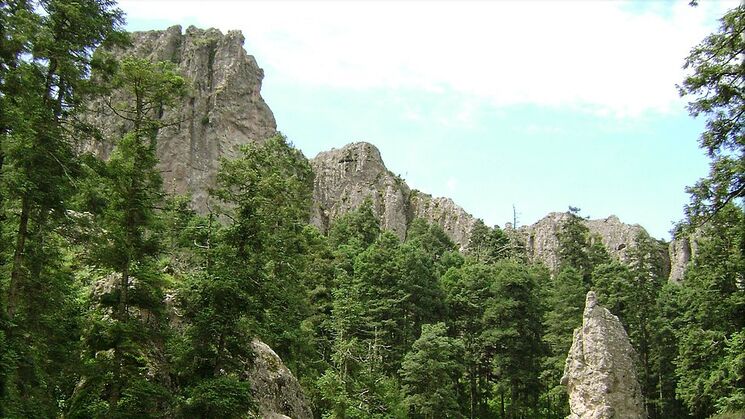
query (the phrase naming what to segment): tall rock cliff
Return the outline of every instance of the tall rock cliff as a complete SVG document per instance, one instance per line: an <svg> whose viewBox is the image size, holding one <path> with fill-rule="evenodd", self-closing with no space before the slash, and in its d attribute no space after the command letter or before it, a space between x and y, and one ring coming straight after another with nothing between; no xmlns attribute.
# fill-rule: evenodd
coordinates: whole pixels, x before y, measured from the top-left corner
<svg viewBox="0 0 745 419"><path fill-rule="evenodd" d="M243 47L244 37L239 31L229 31L226 35L215 29L204 30L189 26L184 33L179 25L164 30L131 33L131 48L112 50L116 57L134 56L155 61L171 61L191 84L187 98L174 109L164 111L160 117L165 121L179 121L175 125L159 130L157 153L166 191L170 193L192 193L195 207L199 210L206 209L207 189L217 170L220 158L235 156L239 146L251 142L260 142L276 133L276 123L273 114L260 95L263 71L257 64L253 56L248 55ZM114 141L129 128L112 114L101 100L92 110L90 119L104 134L105 141L83 145L83 149L94 152L104 158L112 151Z"/></svg>
<svg viewBox="0 0 745 419"><path fill-rule="evenodd" d="M409 188L403 180L389 171L385 166L379 151L374 145L363 142L356 142L340 148L320 153L311 161L315 174L314 202L311 222L325 232L334 220L345 213L360 206L366 198L372 199L374 212L380 219L382 228L392 231L401 239L405 238L408 227L414 218L422 218L443 228L450 238L463 249L468 243L470 232L476 219L448 198L437 198Z"/></svg>
<svg viewBox="0 0 745 419"><path fill-rule="evenodd" d="M533 261L540 261L553 271L557 269L559 264L558 255L558 240L555 234L560 230L562 223L568 219L568 213L552 212L534 224L520 227L517 231L525 242L529 258ZM583 220L592 237L599 237L611 256L625 263L629 260L629 250L635 246L636 237L642 233L646 233L645 229L637 224L631 225L621 222L617 216L613 215L603 219ZM665 277L670 271L670 257L665 249L661 249L659 258Z"/></svg>
<svg viewBox="0 0 745 419"><path fill-rule="evenodd" d="M597 303L595 293L591 291L587 294L582 326L574 331L574 339L566 361L564 375L560 381L567 387L571 413L567 419L640 419L646 417L640 386L634 367L635 352L619 319Z"/></svg>
<svg viewBox="0 0 745 419"><path fill-rule="evenodd" d="M239 31L229 31L226 35L215 29L204 30L190 27L183 31L179 25L163 30L131 33L132 47L111 51L120 58L130 55L157 61L172 61L191 84L188 95L175 109L164 111L160 117L166 121L179 121L174 125L160 130L158 137L159 168L163 174L165 190L170 193L191 193L195 209L204 213L207 206L207 189L211 186L221 158L235 156L240 145L261 141L276 133L276 123L272 113L260 94L263 71L243 47L244 37ZM371 198L383 228L393 231L401 239L405 238L407 229L414 218L422 218L441 227L462 250L466 248L476 219L448 198L436 198L408 187L405 182L386 169L377 147L361 141L322 153L311 161L316 174L312 222L324 232L335 219L346 212L359 206L365 198ZM526 242L531 260L544 262L549 268L555 269L558 263L556 254L557 244L555 233L566 214L552 213L535 224L516 230ZM643 228L637 225L627 225L612 216L605 219L585 221L591 232L599 235L611 254L623 261L636 236ZM81 148L105 158L110 154L115 140L130 128L110 113L102 100L93 106L88 119L102 131L105 140L83 144ZM670 258L673 262L671 280L679 280L693 253L689 249L692 245L681 240L670 244Z"/></svg>

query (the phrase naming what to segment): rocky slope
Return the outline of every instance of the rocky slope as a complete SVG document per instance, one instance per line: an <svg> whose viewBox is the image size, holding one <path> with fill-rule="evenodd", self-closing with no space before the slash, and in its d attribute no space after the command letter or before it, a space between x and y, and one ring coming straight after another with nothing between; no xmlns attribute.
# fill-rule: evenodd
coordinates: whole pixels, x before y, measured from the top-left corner
<svg viewBox="0 0 745 419"><path fill-rule="evenodd" d="M131 33L132 48L112 50L115 56L121 58L130 55L155 61L172 61L185 78L191 82L188 95L176 109L164 111L160 117L165 121L178 123L159 131L157 153L166 191L173 193L191 193L196 208L203 212L207 204L207 189L219 165L220 157L234 157L239 146L254 141L259 142L276 133L276 124L273 114L260 95L263 71L243 47L244 37L239 31L229 31L226 35L215 29L204 30L189 26L184 33L179 25L164 30ZM110 153L115 139L129 128L104 107L104 102L98 102L92 111L90 120L104 132L104 142L84 144L83 149L92 151L105 158Z"/></svg>
<svg viewBox="0 0 745 419"><path fill-rule="evenodd" d="M591 291L587 294L582 326L574 331L574 339L566 361L564 375L561 380L568 390L571 413L567 419L638 419L647 417L634 365L635 352L619 319L597 303L595 293Z"/></svg>
<svg viewBox="0 0 745 419"><path fill-rule="evenodd" d="M367 197L371 199L375 213L380 219L382 227L395 233L399 238L404 239L409 225L416 218L422 218L443 228L450 238L463 249L467 246L471 229L477 220L448 198L436 198L418 191L410 189L404 181L389 171L385 166L379 151L374 145L363 142L356 142L340 148L320 153L311 161L316 177L314 187L314 201L311 222L325 232L334 220L345 213L360 206Z"/></svg>

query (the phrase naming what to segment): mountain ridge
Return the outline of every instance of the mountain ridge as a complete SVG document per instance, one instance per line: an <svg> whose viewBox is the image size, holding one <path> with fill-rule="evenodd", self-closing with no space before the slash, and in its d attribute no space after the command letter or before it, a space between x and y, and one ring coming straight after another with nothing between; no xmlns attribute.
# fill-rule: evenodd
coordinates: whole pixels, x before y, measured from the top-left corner
<svg viewBox="0 0 745 419"><path fill-rule="evenodd" d="M130 55L153 60L164 60L174 62L187 79L192 81L190 93L176 109L161 116L181 121L160 131L158 135L158 154L166 192L178 194L191 193L193 207L202 214L209 210L208 193L221 159L235 157L240 145L260 142L278 132L273 113L261 96L261 86L264 73L255 60L244 48L244 38L240 31L230 31L225 34L216 29L199 29L192 26L183 31L181 26L173 26L168 29L133 33L131 48L112 51L119 58ZM478 219L447 197L436 197L409 187L403 179L388 170L377 147L363 140L318 153L310 162L316 175L310 222L324 232L338 216L358 207L367 197L373 201L373 209L383 228L391 231L401 240L405 239L408 227L417 217L441 227L462 251L467 249L471 231ZM566 213L552 212L533 224L515 229L527 244L529 260L541 262L554 271L558 265L556 232ZM591 234L599 236L612 256L624 262L637 234L646 232L642 226L622 223L614 214L605 218L584 221ZM691 255L681 240L671 243L664 270L671 273L671 280L680 280ZM116 124L113 116L98 114L91 121L112 139L127 128ZM106 159L114 141L87 144L82 148ZM96 103L100 111L104 103Z"/></svg>

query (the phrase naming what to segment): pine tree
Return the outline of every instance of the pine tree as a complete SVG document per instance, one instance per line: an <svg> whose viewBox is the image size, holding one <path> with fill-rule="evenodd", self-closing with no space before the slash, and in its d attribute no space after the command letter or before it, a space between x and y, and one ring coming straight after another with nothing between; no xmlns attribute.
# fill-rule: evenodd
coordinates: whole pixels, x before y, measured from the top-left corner
<svg viewBox="0 0 745 419"><path fill-rule="evenodd" d="M183 399L180 409L185 417L211 417L222 415L241 417L253 408L250 386L245 377L245 365L254 357L249 345L254 335L262 336L285 360L297 359L306 343L300 323L311 314L306 302L307 291L301 280L306 249L303 234L309 213L312 176L309 165L300 152L292 148L282 135L267 139L262 145L245 145L236 160L223 160L213 195L224 204L220 214L230 222L215 233L214 247L206 248L208 264L193 273L180 292L180 304L189 323L184 333L183 349L173 362L186 367L180 374Z"/></svg>
<svg viewBox="0 0 745 419"><path fill-rule="evenodd" d="M442 417L455 418L461 416L456 393L458 379L462 371L462 366L459 361L463 349L462 344L458 339L447 337L447 329L444 323L423 325L421 335L414 343L411 351L407 353L403 360L400 374L403 382L403 390L406 395L405 402L416 416L420 416L424 418L438 418Z"/></svg>
<svg viewBox="0 0 745 419"><path fill-rule="evenodd" d="M568 413L568 401L565 388L559 384L564 368L567 355L572 344L574 330L582 325L582 313L587 288L580 273L572 267L565 267L556 276L544 284L543 296L545 303L546 310L543 321L544 333L543 340L547 346L547 355L543 362L543 370L541 377L547 388L546 400L547 416L552 417L565 417Z"/></svg>
<svg viewBox="0 0 745 419"><path fill-rule="evenodd" d="M733 205L726 205L715 215L698 241L698 253L686 273L679 295L679 305L683 310L681 323L677 333L679 351L676 363L676 373L678 377L677 395L685 404L694 417L706 417L716 412L731 409L742 409L741 396L745 387L742 377L730 373L730 365L737 365L737 356L728 355L739 343L739 335L745 326L745 292L743 274L745 270L745 217L741 209Z"/></svg>
<svg viewBox="0 0 745 419"><path fill-rule="evenodd" d="M541 387L539 380L540 360L544 353L541 319L543 315L538 299L538 285L546 279L541 277L543 273L513 262L500 262L494 266L494 276L483 317L483 323L488 326L479 337L483 342L486 355L490 362L493 380L500 394L500 408L503 417L514 418L525 416L529 414L536 415Z"/></svg>
<svg viewBox="0 0 745 419"><path fill-rule="evenodd" d="M48 0L44 1L10 1L0 4L0 168L0 221L3 225L0 263L8 276L0 280L0 330L0 361L3 365L0 374L0 416L35 417L51 417L59 414L60 400L68 398L75 385L76 361L74 357L78 338L77 305L66 238L61 237L68 220L65 211L79 174L78 160L73 152L76 114L81 110L91 90L90 71L96 64L90 52L95 48L120 37L121 12L109 1L88 0L73 2Z"/></svg>
<svg viewBox="0 0 745 419"><path fill-rule="evenodd" d="M490 295L490 287L493 275L492 267L478 263L464 265L459 268L450 268L442 278L442 285L445 291L448 310L448 323L453 334L462 341L464 347L463 362L465 369L464 383L467 388L463 391L467 396L464 404L468 407L465 410L470 418L483 417L489 413L486 403L491 391L491 386L487 381L490 375L489 361L486 356L481 337L482 333L489 327L484 321L485 304Z"/></svg>
<svg viewBox="0 0 745 419"><path fill-rule="evenodd" d="M154 208L162 201L162 179L156 167L156 138L158 130L165 122L158 118L157 111L172 106L184 91L184 79L176 74L171 63L152 64L142 59L125 58L113 80L113 88L122 93L126 100L115 105L117 114L131 122L133 129L118 141L108 162L98 167L98 193L106 197L106 203L94 217L101 231L89 250L90 262L105 275L97 281L105 290L97 302L98 307L92 311L86 336L89 355L85 383L80 388L73 402L70 416L127 417L134 415L149 416L163 409L168 398L165 380L151 356L151 347L162 347L164 338L163 295L163 278L157 261L161 255L159 215Z"/></svg>
<svg viewBox="0 0 745 419"><path fill-rule="evenodd" d="M745 39L742 35L745 30L745 5L740 4L726 13L720 20L721 24L718 31L708 36L693 49L685 61L684 67L692 71L679 87L680 96L690 97L688 108L690 115L696 117L702 115L707 118L707 126L700 139L700 146L706 150L711 160L709 176L687 190L693 197L686 209L689 218L700 221L725 207L727 203L740 201L745 195L745 145L743 141L745 116L745 93L742 81L745 76L745 68L742 64L742 55L745 48Z"/></svg>

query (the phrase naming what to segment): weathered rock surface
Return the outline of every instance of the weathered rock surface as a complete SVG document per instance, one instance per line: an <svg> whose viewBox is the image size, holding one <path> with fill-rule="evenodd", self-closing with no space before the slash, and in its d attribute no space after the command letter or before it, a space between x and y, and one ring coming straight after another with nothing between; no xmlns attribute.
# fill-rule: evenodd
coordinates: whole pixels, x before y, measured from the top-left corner
<svg viewBox="0 0 745 419"><path fill-rule="evenodd" d="M570 411L569 419L630 419L647 418L639 384L634 367L634 350L620 321L606 309L598 305L594 292L590 291L587 295L582 327L575 330L573 343L566 361L564 375L561 380L566 387L569 395Z"/></svg>
<svg viewBox="0 0 745 419"><path fill-rule="evenodd" d="M516 229L521 234L525 243L529 258L533 261L541 261L552 271L556 270L559 264L558 253L558 240L555 234L560 230L562 223L568 219L568 213L552 212L534 224ZM646 233L645 229L637 224L631 225L621 222L617 216L612 215L603 219L585 220L583 221L592 236L599 237L610 255L623 262L627 262L629 258L629 250L634 247L636 238L639 234ZM659 257L665 276L669 271L670 261L666 252L662 252Z"/></svg>
<svg viewBox="0 0 745 419"><path fill-rule="evenodd" d="M366 198L370 198L373 204L373 210L380 220L382 228L392 231L401 239L405 238L408 227L414 218L422 218L429 222L441 226L452 240L463 249L468 243L470 232L476 219L448 198L436 198L409 188L403 180L389 171L385 166L379 151L374 145L363 142L356 142L340 148L320 153L311 161L315 174L314 203L311 222L323 231L327 230L332 222L344 213L359 207Z"/></svg>
<svg viewBox="0 0 745 419"><path fill-rule="evenodd" d="M683 235L674 238L669 245L669 251L671 266L669 281L677 283L681 282L684 278L685 272L690 263L695 257L698 251L698 238L701 233L699 230L691 234Z"/></svg>
<svg viewBox="0 0 745 419"><path fill-rule="evenodd" d="M276 133L276 124L273 114L260 95L263 71L257 64L253 56L248 55L243 47L244 37L238 30L223 34L216 29L204 30L189 26L183 34L181 26L174 26L165 30L131 33L132 48L113 50L114 55L120 58L130 55L155 61L172 61L187 80L192 81L187 98L172 110L166 110L160 117L167 122L180 121L174 125L161 129L158 135L157 155L160 160L159 167L163 174L165 190L170 193L192 193L195 208L203 212L206 206L207 190L217 170L220 158L235 156L239 146L251 142L260 142ZM100 143L83 145L84 150L92 151L105 159L111 151L114 141L129 128L117 118L100 101L90 119L104 132L105 140Z"/></svg>
<svg viewBox="0 0 745 419"><path fill-rule="evenodd" d="M290 418L295 419L312 419L313 415L311 410L298 381L284 364L277 354L267 344L255 339L251 344L255 357L252 365L248 373L248 378L251 383L254 393L254 398L258 406L258 417L268 419Z"/></svg>

